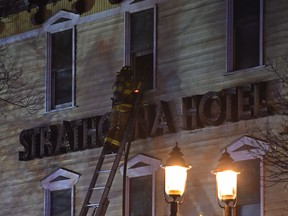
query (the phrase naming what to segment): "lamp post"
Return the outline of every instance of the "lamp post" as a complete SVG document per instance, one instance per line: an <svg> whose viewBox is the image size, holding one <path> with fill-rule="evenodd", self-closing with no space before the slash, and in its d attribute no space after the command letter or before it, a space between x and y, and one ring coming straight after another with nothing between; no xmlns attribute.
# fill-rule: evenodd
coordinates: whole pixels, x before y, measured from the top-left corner
<svg viewBox="0 0 288 216"><path fill-rule="evenodd" d="M185 190L186 183L187 177L187 171L192 167L188 165L187 165L180 150L177 143L176 144L176 145L172 150L170 154L169 153L170 157L167 160L165 165L162 164L161 167L165 169L165 191L164 195L166 202L170 203L171 204L170 208L171 214L171 216L178 216L179 208L179 203L181 204L183 202L183 198L181 202L181 198Z"/></svg>
<svg viewBox="0 0 288 216"><path fill-rule="evenodd" d="M217 167L213 170L212 169L211 173L216 175L217 193L217 201L219 206L224 209L224 216L231 216L231 212L232 208L236 206L237 202L237 177L240 173L233 163L233 160L227 150L225 150L225 151L222 155L222 156L219 160Z"/></svg>

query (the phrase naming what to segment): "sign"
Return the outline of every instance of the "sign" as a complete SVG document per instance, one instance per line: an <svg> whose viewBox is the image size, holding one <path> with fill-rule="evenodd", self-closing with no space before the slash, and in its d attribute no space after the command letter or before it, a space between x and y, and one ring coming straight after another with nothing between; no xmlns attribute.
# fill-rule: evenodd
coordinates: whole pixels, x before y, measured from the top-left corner
<svg viewBox="0 0 288 216"><path fill-rule="evenodd" d="M146 104L141 107L132 136L134 139L141 138L160 136L166 133L173 133L181 129L192 130L209 126L217 126L229 122L234 122L247 119L256 118L273 114L272 109L267 105L266 83L257 83L238 87L226 89L219 92L208 92L203 95L196 95L189 97L182 98L183 106L182 114L183 112L182 124L177 128L174 123L176 118L181 114L171 111L171 104L173 107L173 101L160 101L159 105L150 104ZM105 135L109 127L109 122L108 120L109 112L101 116L95 116L78 120L68 121L64 120L61 124L50 125L34 128L22 130L20 134L20 144L24 147L24 151L19 151L19 160L23 161L66 153L69 152L102 147Z"/></svg>
<svg viewBox="0 0 288 216"><path fill-rule="evenodd" d="M199 95L183 98L183 129L191 129L202 128L208 126L217 126L227 122L234 122L242 120L256 118L273 114L273 110L267 103L267 83L257 83L255 84L250 84L243 86L233 88L225 89L219 92L208 92L203 95Z"/></svg>

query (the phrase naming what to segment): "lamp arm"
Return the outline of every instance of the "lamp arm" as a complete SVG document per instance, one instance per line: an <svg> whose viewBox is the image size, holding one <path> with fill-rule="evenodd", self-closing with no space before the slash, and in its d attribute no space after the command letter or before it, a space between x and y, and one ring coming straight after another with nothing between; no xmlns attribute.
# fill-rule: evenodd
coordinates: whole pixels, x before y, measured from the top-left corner
<svg viewBox="0 0 288 216"><path fill-rule="evenodd" d="M217 197L217 203L220 208L224 209L225 207L225 205L221 205L221 203ZM231 205L232 208L236 207L237 203L237 197L236 199L232 201L232 207ZM224 203L228 206L229 206L229 203L231 202L229 202Z"/></svg>
<svg viewBox="0 0 288 216"><path fill-rule="evenodd" d="M182 195L181 198L180 202L178 198L181 196L177 197L172 197L168 196L165 192L165 190L164 188L163 196L166 202L169 203L178 202L176 203L181 204L184 202L184 198ZM171 199L168 199L169 198Z"/></svg>
<svg viewBox="0 0 288 216"><path fill-rule="evenodd" d="M171 203L173 201L168 200L165 190L165 176L164 178L164 182L163 195L165 199L165 200L167 203Z"/></svg>
<svg viewBox="0 0 288 216"><path fill-rule="evenodd" d="M217 203L220 208L224 209L226 207L222 205L221 204L218 198L217 199Z"/></svg>
<svg viewBox="0 0 288 216"><path fill-rule="evenodd" d="M221 204L218 197L218 188L216 185L216 194L215 194L218 206L223 209L224 209L224 206L222 205Z"/></svg>
<svg viewBox="0 0 288 216"><path fill-rule="evenodd" d="M235 201L234 199L233 204L232 208L233 206L233 208L236 207L238 200L236 195Z"/></svg>
<svg viewBox="0 0 288 216"><path fill-rule="evenodd" d="M167 203L171 203L173 201L168 200L167 196L165 192L165 189L163 195L165 199L165 200Z"/></svg>
<svg viewBox="0 0 288 216"><path fill-rule="evenodd" d="M165 176L164 178L164 182L163 195L165 199L166 202L170 204L177 201L175 200L178 198L168 196L165 191ZM177 202L181 204L182 204L184 200L184 197L183 199L181 202ZM168 197L171 198L169 201Z"/></svg>
<svg viewBox="0 0 288 216"><path fill-rule="evenodd" d="M177 203L182 204L184 201L184 196L181 196L182 199Z"/></svg>
<svg viewBox="0 0 288 216"><path fill-rule="evenodd" d="M169 195L168 197L165 191L165 180L164 182L164 186L163 193L163 197L164 197L166 202L169 203L174 202L168 199Z"/></svg>
<svg viewBox="0 0 288 216"><path fill-rule="evenodd" d="M226 206L222 205L221 204L218 197L218 189L216 186L216 195L217 203L220 208L224 209L225 207ZM238 199L237 200L237 195L234 201L233 199L233 203L232 208L236 207ZM225 204L228 205L229 205L229 201L228 203Z"/></svg>

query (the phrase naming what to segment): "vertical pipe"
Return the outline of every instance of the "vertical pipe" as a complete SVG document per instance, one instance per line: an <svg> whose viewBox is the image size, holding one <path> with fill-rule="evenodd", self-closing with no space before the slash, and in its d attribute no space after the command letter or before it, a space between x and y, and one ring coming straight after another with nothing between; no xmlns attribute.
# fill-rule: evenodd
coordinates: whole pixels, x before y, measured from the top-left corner
<svg viewBox="0 0 288 216"><path fill-rule="evenodd" d="M170 209L170 211L171 215L169 216L178 216L179 208L179 203L176 201L174 201L169 204L171 204Z"/></svg>
<svg viewBox="0 0 288 216"><path fill-rule="evenodd" d="M225 205L224 210L224 216L231 216L231 206L227 205Z"/></svg>

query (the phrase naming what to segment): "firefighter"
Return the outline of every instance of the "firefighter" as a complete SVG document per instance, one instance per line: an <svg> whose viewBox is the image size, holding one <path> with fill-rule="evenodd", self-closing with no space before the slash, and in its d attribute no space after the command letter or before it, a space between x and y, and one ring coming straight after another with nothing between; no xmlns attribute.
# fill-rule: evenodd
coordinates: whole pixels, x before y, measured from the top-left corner
<svg viewBox="0 0 288 216"><path fill-rule="evenodd" d="M124 66L117 75L113 87L112 109L109 117L109 121L110 125L108 131L104 140L104 147L107 153L112 152L117 153L122 140L125 128L133 108L133 105L135 101L135 96L134 92L135 88L135 83L133 79L134 72L130 66Z"/></svg>

